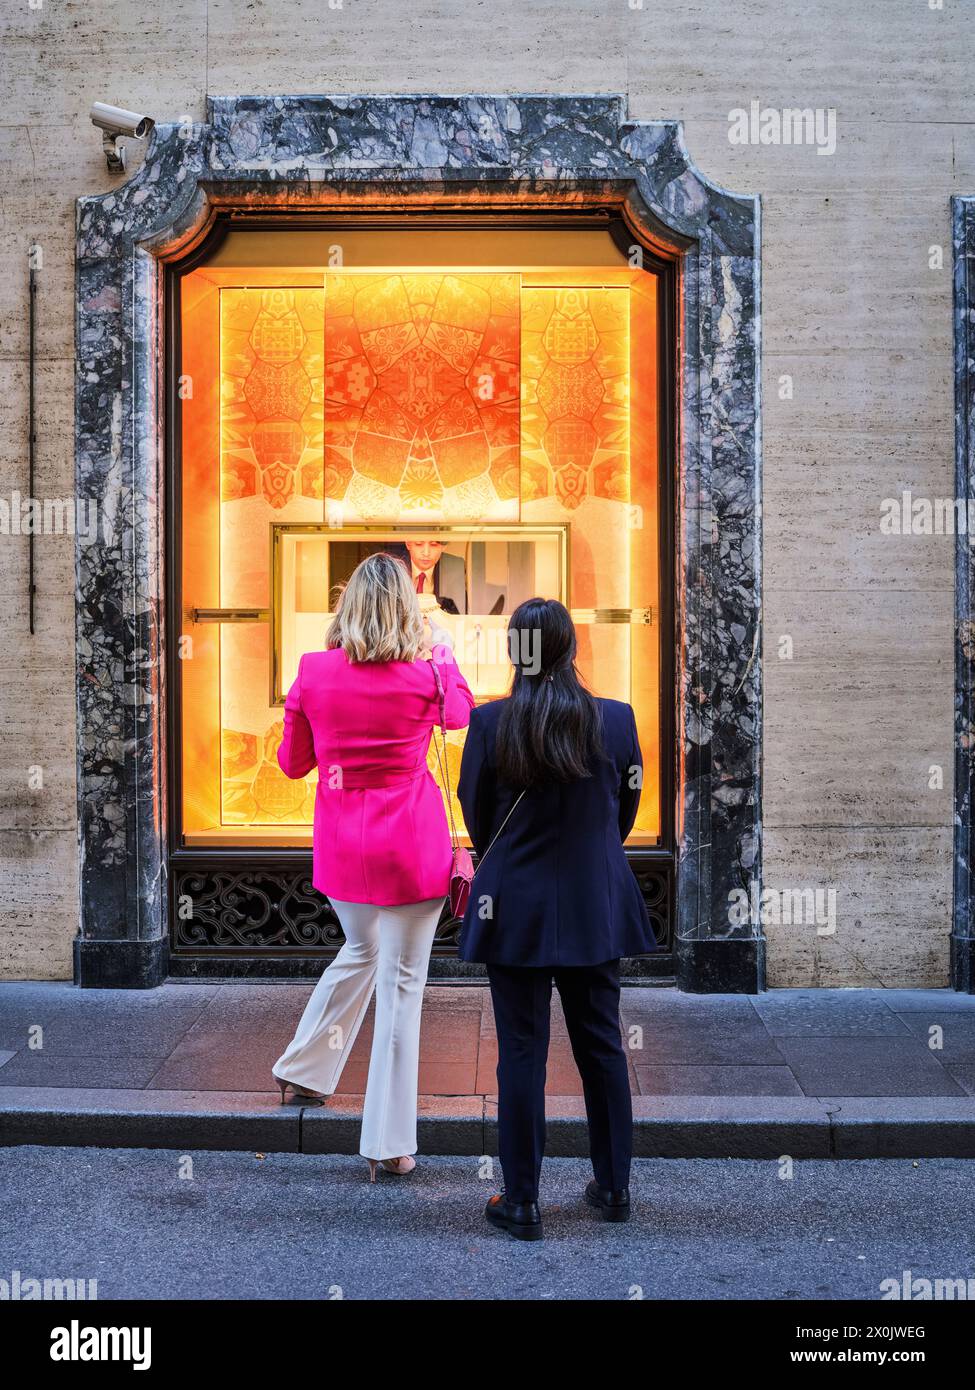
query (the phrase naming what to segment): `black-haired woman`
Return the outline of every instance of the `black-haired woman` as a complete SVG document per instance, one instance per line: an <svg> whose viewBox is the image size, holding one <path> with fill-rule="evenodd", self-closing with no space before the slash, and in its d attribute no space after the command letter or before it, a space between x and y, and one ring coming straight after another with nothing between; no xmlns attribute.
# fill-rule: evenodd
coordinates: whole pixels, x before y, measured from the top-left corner
<svg viewBox="0 0 975 1390"><path fill-rule="evenodd" d="M545 1137L544 1097L552 982L557 985L586 1104L594 1176L585 1197L609 1221L628 1219L632 1113L627 1062L619 1031L620 958L657 950L644 902L622 846L636 818L642 783L642 759L632 706L593 696L583 685L575 667L576 635L569 612L557 601L534 598L519 606L509 621L508 642L514 673L509 696L473 710L457 788L470 836L480 859L460 938L461 959L487 963L498 1039L498 1142L506 1190L488 1201L486 1219L521 1239L541 1239L538 1187Z"/></svg>

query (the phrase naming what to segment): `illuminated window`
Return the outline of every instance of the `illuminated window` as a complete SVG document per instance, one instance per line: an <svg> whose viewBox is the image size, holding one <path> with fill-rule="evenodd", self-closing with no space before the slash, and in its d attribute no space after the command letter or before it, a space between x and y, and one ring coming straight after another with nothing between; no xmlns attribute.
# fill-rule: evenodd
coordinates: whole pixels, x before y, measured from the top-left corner
<svg viewBox="0 0 975 1390"><path fill-rule="evenodd" d="M658 523L657 281L652 273L631 268L604 233L427 233L385 232L358 232L355 270L313 264L236 264L226 251L181 279L180 372L181 499L178 511L182 626L181 695L182 832L185 844L308 844L317 776L291 783L277 768L282 698L303 650L323 647L336 585L370 549L394 547L411 561L425 545L420 601L447 632L479 700L502 695L508 674L496 644L516 603L535 593L566 600L578 625L580 670L593 691L634 704L646 766L644 793L632 844L655 844L660 834L660 599ZM464 734L450 734L452 776L456 779ZM415 265L396 260L420 244Z"/></svg>

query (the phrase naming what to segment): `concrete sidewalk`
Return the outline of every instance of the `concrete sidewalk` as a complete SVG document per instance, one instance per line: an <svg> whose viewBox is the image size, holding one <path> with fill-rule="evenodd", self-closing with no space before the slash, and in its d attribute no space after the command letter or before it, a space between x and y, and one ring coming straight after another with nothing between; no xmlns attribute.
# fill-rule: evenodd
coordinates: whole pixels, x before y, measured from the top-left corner
<svg viewBox="0 0 975 1390"><path fill-rule="evenodd" d="M650 1157L975 1157L975 997L943 990L776 990L757 996L691 996L663 986L624 989L621 1013L634 1097L636 1155ZM269 1069L289 1039L312 986L281 982L173 982L152 991L80 990L63 983L0 983L0 1142L355 1154L373 1020L367 1017L336 1094L327 1105L281 1105ZM489 991L478 987L440 985L427 988L421 1043L420 1149L439 1154L496 1153L495 1046ZM588 1152L581 1089L555 993L548 1075L549 1152L570 1157Z"/></svg>

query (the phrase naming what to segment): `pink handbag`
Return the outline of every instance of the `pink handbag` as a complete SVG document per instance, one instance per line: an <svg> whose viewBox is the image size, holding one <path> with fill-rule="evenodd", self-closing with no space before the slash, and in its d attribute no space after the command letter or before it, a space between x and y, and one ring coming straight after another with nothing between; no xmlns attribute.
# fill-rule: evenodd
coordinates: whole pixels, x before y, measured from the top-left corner
<svg viewBox="0 0 975 1390"><path fill-rule="evenodd" d="M441 738L443 746L443 758L435 736L434 743L449 814L452 849L452 861L449 886L449 898L452 917L463 917L470 895L474 871L472 859L467 848L459 844L453 810L453 795L449 784L445 716L445 696L441 675L435 661L431 661L438 694Z"/></svg>

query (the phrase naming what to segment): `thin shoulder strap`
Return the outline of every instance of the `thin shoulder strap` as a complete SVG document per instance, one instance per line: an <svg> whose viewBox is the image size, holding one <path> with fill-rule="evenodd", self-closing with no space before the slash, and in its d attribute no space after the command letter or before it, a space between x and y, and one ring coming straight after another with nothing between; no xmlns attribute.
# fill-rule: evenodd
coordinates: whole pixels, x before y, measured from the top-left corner
<svg viewBox="0 0 975 1390"><path fill-rule="evenodd" d="M430 664L433 671L437 692L439 707L439 725L443 749L442 760L440 746L434 732L434 745L449 816L451 838L453 847L457 849L458 837L453 808L453 795L448 778L448 770L449 766L447 748L445 714L445 695L441 675L435 660L431 659Z"/></svg>
<svg viewBox="0 0 975 1390"><path fill-rule="evenodd" d="M458 840L453 809L453 798L447 776L447 754L445 712L445 697L441 675L435 661L431 661L439 702L440 729L443 746L443 758L441 762L440 746L434 735L434 744L441 777L447 801L452 841L456 848ZM478 862L478 870L504 829L514 811L524 796L527 789L522 789Z"/></svg>
<svg viewBox="0 0 975 1390"><path fill-rule="evenodd" d="M496 832L486 849L483 855L478 859L478 870L491 850L507 824L511 816L525 794L525 789L523 789L510 808L501 825Z"/></svg>

